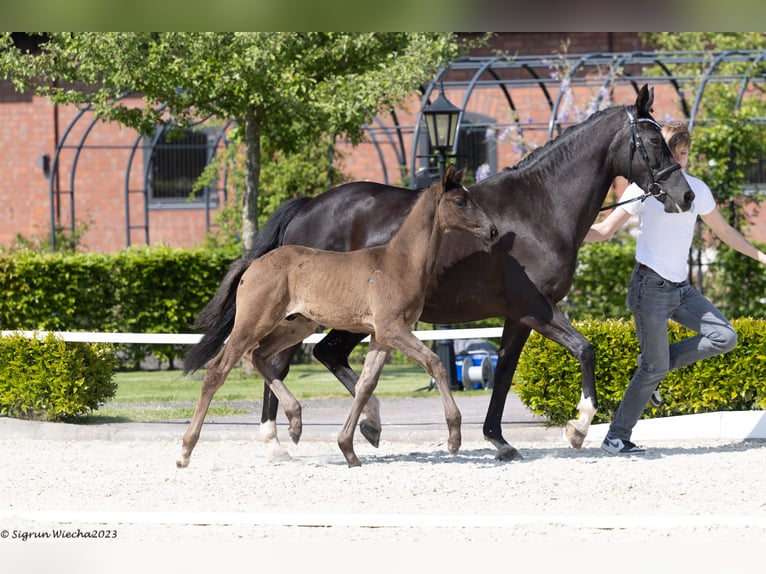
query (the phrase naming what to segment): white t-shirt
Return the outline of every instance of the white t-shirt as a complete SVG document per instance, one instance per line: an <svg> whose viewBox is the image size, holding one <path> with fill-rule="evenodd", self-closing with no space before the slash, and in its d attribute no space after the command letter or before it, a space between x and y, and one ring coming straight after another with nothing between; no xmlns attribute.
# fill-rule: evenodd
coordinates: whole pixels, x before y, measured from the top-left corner
<svg viewBox="0 0 766 574"><path fill-rule="evenodd" d="M664 278L674 282L681 282L687 279L687 266L688 252L692 242L697 215L706 215L715 209L716 204L709 187L701 180L682 171L695 195L695 199L690 210L682 213L665 213L663 204L652 196L642 201L636 201L620 207L629 213L639 216L639 225L635 260L648 266ZM621 198L622 201L642 196L645 192L633 182L626 189Z"/></svg>

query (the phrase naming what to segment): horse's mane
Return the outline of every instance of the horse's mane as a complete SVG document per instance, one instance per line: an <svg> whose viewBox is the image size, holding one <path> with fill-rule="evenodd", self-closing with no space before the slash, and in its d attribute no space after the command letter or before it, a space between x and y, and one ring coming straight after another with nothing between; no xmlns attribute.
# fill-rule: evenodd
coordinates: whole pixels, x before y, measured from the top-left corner
<svg viewBox="0 0 766 574"><path fill-rule="evenodd" d="M560 147L565 145L573 138L589 128L601 118L606 115L621 107L622 106L614 106L612 107L597 111L581 122L568 127L558 136L548 141L542 146L536 148L523 158L516 164L510 168L506 169L505 173L528 169L543 160Z"/></svg>

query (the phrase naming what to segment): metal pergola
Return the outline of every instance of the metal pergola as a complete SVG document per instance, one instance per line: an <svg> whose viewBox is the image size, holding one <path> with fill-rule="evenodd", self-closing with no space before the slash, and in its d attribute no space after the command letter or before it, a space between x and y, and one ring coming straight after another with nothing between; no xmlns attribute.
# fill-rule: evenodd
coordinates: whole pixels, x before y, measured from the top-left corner
<svg viewBox="0 0 766 574"><path fill-rule="evenodd" d="M765 50L732 50L723 52L692 51L684 52L639 52L528 56L464 57L441 69L422 92L420 110L413 125L402 125L395 114L386 119L380 116L366 130L369 139L383 162L385 148L392 150L397 166L382 165L384 183L392 183L390 174L404 175L414 188L418 160L427 155L422 109L428 106L441 86L461 112L457 129L476 106L475 101L489 92L499 96L505 104L508 119L496 121L495 127L502 128L512 122L517 133L542 132L548 140L584 117L567 117L563 112L567 98L577 91L591 94L590 109L594 111L612 100L611 96L625 87L637 93L642 84L670 86L678 102L678 114L689 121L691 131L700 119L701 103L712 85L723 83L738 85L735 109L739 108L755 86L766 82ZM546 109L545 117L538 111L533 121L523 121L521 100L528 100L530 91L537 92L536 103ZM411 145L408 150L405 144L411 135ZM457 155L458 141L451 152Z"/></svg>
<svg viewBox="0 0 766 574"><path fill-rule="evenodd" d="M723 52L639 52L522 56L464 57L441 69L421 91L420 107L411 124L400 122L401 111L378 116L365 129L369 143L373 145L380 162L383 183L396 184L407 182L414 188L417 168L428 165L429 153L422 112L431 102L439 88L460 108L458 127L469 122L484 97L500 98L506 116L493 122L495 128L511 127L519 134L533 134L549 139L561 132L564 128L585 118L569 115L568 100L575 93L589 94L588 112L612 102L615 94L627 90L637 93L642 84L670 86L678 105L678 113L688 120L691 131L700 120L701 103L712 86L721 83L738 85L735 109L739 108L745 99L755 93L759 96L766 81L765 50L732 50ZM77 170L80 155L89 149L110 147L89 143L89 135L99 120L85 107L75 116L59 138L51 166L50 185L51 242L55 246L55 230L60 219L61 196L69 195L69 215L74 231ZM137 152L152 153L157 143L156 137L147 142L139 135L129 148L128 159L125 166L124 189L126 217L125 242L130 246L132 230L143 231L145 243L149 243L148 162L144 162L143 177L137 182L131 182L131 173ZM73 150L68 181L64 186L56 176L64 150ZM131 198L143 194L144 213L141 221L131 221ZM217 144L230 145L226 136L227 124L219 129ZM88 122L78 139L74 141L73 128L81 122ZM536 105L536 113L528 114L523 107L531 104ZM212 201L207 196L206 205L208 226ZM222 188L225 194L229 184L226 172ZM457 155L457 140L451 154Z"/></svg>

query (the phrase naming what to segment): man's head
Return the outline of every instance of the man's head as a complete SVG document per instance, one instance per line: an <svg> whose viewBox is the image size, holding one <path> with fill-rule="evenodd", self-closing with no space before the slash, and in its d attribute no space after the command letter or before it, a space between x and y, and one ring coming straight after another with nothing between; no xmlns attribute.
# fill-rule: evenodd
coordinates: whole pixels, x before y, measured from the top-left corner
<svg viewBox="0 0 766 574"><path fill-rule="evenodd" d="M668 145L674 158L681 166L685 170L688 162L691 139L687 122L675 121L666 123L662 129L662 134Z"/></svg>

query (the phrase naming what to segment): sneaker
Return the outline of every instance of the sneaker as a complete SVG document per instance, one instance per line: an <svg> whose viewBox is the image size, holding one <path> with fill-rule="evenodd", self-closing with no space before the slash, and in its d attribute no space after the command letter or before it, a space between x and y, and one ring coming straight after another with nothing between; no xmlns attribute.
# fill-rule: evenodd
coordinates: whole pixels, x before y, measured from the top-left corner
<svg viewBox="0 0 766 574"><path fill-rule="evenodd" d="M613 439L608 436L607 435L602 443L601 449L609 454L614 455L624 454L628 455L633 454L644 454L644 450L628 440L617 439Z"/></svg>
<svg viewBox="0 0 766 574"><path fill-rule="evenodd" d="M663 400L658 388L653 391L650 397L649 402L653 407L658 408L663 404Z"/></svg>

